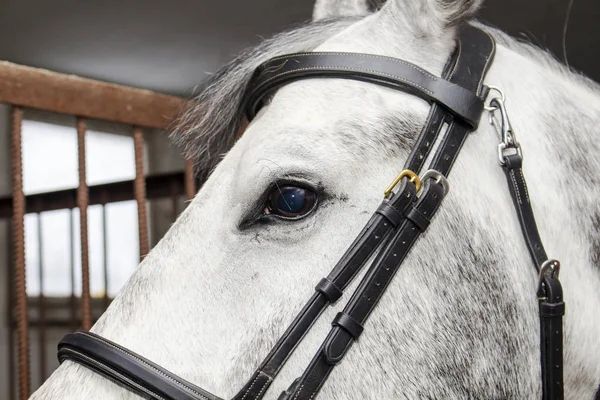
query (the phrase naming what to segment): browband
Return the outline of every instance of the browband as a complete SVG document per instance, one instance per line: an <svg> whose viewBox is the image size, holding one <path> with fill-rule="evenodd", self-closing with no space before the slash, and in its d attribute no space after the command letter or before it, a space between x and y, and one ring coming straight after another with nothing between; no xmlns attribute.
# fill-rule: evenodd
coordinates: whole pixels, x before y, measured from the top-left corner
<svg viewBox="0 0 600 400"><path fill-rule="evenodd" d="M434 75L419 67L406 61L384 56L357 53L327 52L318 52L314 53L297 53L274 58L260 65L257 69L246 96L245 111L249 122L253 119L264 102L264 98L280 87L294 81L311 78L343 78L373 83L413 94L426 100L437 103L466 122L472 129L476 129L483 111L483 101L476 93L450 81Z"/></svg>

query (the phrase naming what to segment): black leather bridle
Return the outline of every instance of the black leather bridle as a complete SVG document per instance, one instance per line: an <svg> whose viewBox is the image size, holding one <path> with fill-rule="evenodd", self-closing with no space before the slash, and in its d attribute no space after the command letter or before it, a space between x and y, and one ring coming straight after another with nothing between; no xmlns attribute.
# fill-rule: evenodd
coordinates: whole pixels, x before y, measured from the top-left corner
<svg viewBox="0 0 600 400"><path fill-rule="evenodd" d="M385 198L360 233L329 274L318 282L314 293L245 385L233 400L260 400L291 354L327 306L334 303L341 297L344 290L372 256L376 255L364 277L343 310L332 320L332 329L304 372L279 398L283 400L313 399L333 369L343 358L354 341L358 339L368 318L415 242L427 228L448 191L447 177L468 134L477 128L489 89L482 84L495 52L495 42L486 32L469 25L461 29L456 47L440 78L404 60L368 54L309 52L276 57L259 66L247 90L245 112L251 121L268 95L287 83L310 78L340 78L364 81L411 93L432 103L429 115L401 173L385 192ZM539 277L538 289L540 328L540 344L543 400L559 400L563 398L562 325L564 306L558 275L559 263L546 256L536 225L521 166L522 156L520 151L500 152L503 167L525 239ZM129 350L90 332L78 331L63 338L58 347L59 361L70 360L88 367L143 397L151 399L204 400L221 400L217 397L182 379ZM427 159L431 159L428 170L419 176ZM498 109L502 105L497 102L490 105Z"/></svg>

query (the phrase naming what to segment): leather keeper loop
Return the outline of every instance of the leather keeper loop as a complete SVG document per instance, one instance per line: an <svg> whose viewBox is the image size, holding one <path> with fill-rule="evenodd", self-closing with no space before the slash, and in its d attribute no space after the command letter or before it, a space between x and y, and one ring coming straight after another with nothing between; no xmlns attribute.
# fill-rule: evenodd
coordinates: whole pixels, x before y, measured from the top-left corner
<svg viewBox="0 0 600 400"><path fill-rule="evenodd" d="M337 326L343 329L347 332L356 340L359 338L363 330L363 326L349 315L340 311L336 316L332 322L332 326Z"/></svg>
<svg viewBox="0 0 600 400"><path fill-rule="evenodd" d="M402 222L403 218L402 214L392 206L387 201L383 201L376 211L376 213L381 215L389 221L395 229Z"/></svg>
<svg viewBox="0 0 600 400"><path fill-rule="evenodd" d="M555 318L564 316L565 312L565 302L553 303L549 303L542 301L539 305L539 314L541 318Z"/></svg>
<svg viewBox="0 0 600 400"><path fill-rule="evenodd" d="M336 286L333 282L326 278L322 278L316 286L315 289L318 292L322 293L327 299L330 303L334 303L342 296L343 292L341 289Z"/></svg>
<svg viewBox="0 0 600 400"><path fill-rule="evenodd" d="M424 232L428 227L430 223L430 220L421 213L418 209L414 207L410 209L406 215L407 220L408 219L419 228L420 231Z"/></svg>

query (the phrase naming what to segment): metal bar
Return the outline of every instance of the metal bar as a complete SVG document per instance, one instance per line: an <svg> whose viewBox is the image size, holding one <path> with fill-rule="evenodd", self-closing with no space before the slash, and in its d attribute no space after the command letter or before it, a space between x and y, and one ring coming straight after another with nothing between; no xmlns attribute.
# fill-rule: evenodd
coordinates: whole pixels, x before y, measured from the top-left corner
<svg viewBox="0 0 600 400"><path fill-rule="evenodd" d="M140 261L149 253L148 228L147 222L146 199L146 190L144 173L143 158L144 143L143 132L141 128L133 126L133 132L134 146L135 166L136 174L134 182L134 190L135 198L137 203L138 217L139 245Z"/></svg>
<svg viewBox="0 0 600 400"><path fill-rule="evenodd" d="M70 331L72 323L68 320L62 318L52 317L47 317L45 323L46 326L50 326L53 328L65 328L64 331ZM35 328L39 327L40 322L35 319L29 321L30 327ZM78 326L81 326L82 322L79 316L75 321ZM96 322L98 318L94 317L92 323Z"/></svg>
<svg viewBox="0 0 600 400"><path fill-rule="evenodd" d="M77 189L68 189L64 190L56 191L26 196L26 213L37 212L38 210L42 212L55 210L72 208L76 205ZM88 206L102 204L106 204L124 201L134 200L134 180L116 182L98 185L88 187L89 199ZM165 198L171 196L171 182L176 181L179 193L179 195L183 195L184 179L184 172L174 172L176 173L163 174L146 177L146 199L152 199ZM4 197L0 199L0 218L7 218L12 217L12 197Z"/></svg>
<svg viewBox="0 0 600 400"><path fill-rule="evenodd" d="M179 97L170 96L149 91L83 78L15 64L0 60L0 103L4 103L70 115L140 126L163 129L168 127L176 116L183 110L186 101Z"/></svg>
<svg viewBox="0 0 600 400"><path fill-rule="evenodd" d="M24 228L25 198L23 190L22 163L22 141L21 137L22 115L22 109L18 107L12 107L12 161L13 199L14 251L15 283L15 290L17 314L17 344L19 376L19 399L26 400L29 396L30 384L28 317L26 283L25 247Z"/></svg>
<svg viewBox="0 0 600 400"><path fill-rule="evenodd" d="M16 365L15 352L12 350L16 348L14 326L12 323L8 328L8 360L9 396L10 399L17 399L16 388L17 379L15 375L17 366ZM6 292L8 296L8 307L7 314L11 321L15 321L15 291L13 283L14 281L14 268L7 268ZM13 243L14 232L9 223L7 227L8 233L8 243ZM8 246L8 255L7 260L12 260L14 255L14 250L12 246Z"/></svg>
<svg viewBox="0 0 600 400"><path fill-rule="evenodd" d="M40 290L38 298L38 318L39 322L38 331L39 359L40 379L42 383L46 377L46 372L47 364L45 346L46 348L46 337L45 314L44 283L44 276L43 271L44 267L43 256L43 245L42 222L42 217L41 213L37 213L38 245L38 259Z"/></svg>
<svg viewBox="0 0 600 400"><path fill-rule="evenodd" d="M185 193L187 200L192 200L196 193L195 175L194 170L194 164L192 160L186 159L184 167L185 181Z"/></svg>
<svg viewBox="0 0 600 400"><path fill-rule="evenodd" d="M75 224L74 211L71 207L70 214L69 234L70 240L70 280L71 292L70 301L71 321L70 328L73 330L77 329L78 325L76 321L78 320L77 311L77 300L75 294Z"/></svg>
<svg viewBox="0 0 600 400"><path fill-rule="evenodd" d="M16 362L13 349L15 345L15 340L14 329L11 325L8 330L9 330L9 334L8 338L9 346L8 348L9 358L8 362L9 366L9 395L11 399L16 398L16 381L15 376Z"/></svg>
<svg viewBox="0 0 600 400"><path fill-rule="evenodd" d="M87 210L89 201L88 194L88 189L86 181L86 148L85 143L86 127L86 123L84 119L78 117L76 122L78 143L78 156L79 184L77 192L77 202L80 212L81 261L82 275L82 301L81 308L83 329L90 330L92 323L92 315L89 276L88 241L88 229Z"/></svg>
<svg viewBox="0 0 600 400"><path fill-rule="evenodd" d="M103 238L103 267L104 289L104 293L103 302L105 311L110 303L108 295L109 288L108 265L108 249L107 236L108 238L107 229L107 223L106 204L102 204L102 216Z"/></svg>

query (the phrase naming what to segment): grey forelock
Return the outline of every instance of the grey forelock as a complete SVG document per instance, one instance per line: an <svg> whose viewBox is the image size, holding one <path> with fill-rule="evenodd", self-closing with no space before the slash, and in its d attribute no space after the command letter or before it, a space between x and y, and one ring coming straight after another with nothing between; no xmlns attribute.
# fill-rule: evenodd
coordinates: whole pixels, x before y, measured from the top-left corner
<svg viewBox="0 0 600 400"><path fill-rule="evenodd" d="M273 57L284 54L312 50L337 33L358 20L355 18L347 18L339 20L330 20L315 22L277 35L265 41L257 47L245 51L221 69L208 80L202 93L194 99L178 119L174 127L172 137L183 149L187 157L195 161L197 170L204 172L213 168L233 145L243 122L241 106L245 89L255 70L260 64Z"/></svg>
<svg viewBox="0 0 600 400"><path fill-rule="evenodd" d="M277 35L265 41L257 47L245 51L208 79L201 94L191 101L189 106L181 114L173 128L172 139L182 147L187 157L195 161L197 170L205 173L211 170L228 150L233 146L244 121L241 108L244 93L248 83L256 67L272 57L287 53L312 50L359 19L360 18L345 18L343 19L314 22ZM483 27L491 32L498 42L518 52L538 60L551 68L567 73L568 69L547 53L530 45L519 42L500 31L489 27ZM584 77L570 74L590 87L600 91L600 85Z"/></svg>

